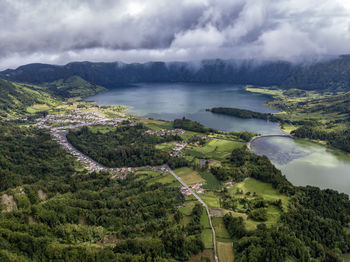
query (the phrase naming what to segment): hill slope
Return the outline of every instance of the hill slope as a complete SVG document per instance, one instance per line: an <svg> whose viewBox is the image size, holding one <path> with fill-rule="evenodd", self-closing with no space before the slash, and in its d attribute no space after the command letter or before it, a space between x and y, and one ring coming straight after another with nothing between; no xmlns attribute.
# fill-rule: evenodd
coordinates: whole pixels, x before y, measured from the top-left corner
<svg viewBox="0 0 350 262"><path fill-rule="evenodd" d="M63 98L76 97L85 97L93 95L97 93L105 90L105 88L88 82L78 76L72 76L65 79L61 79L48 83L42 84L48 88L48 92L53 95L59 97Z"/></svg>
<svg viewBox="0 0 350 262"><path fill-rule="evenodd" d="M21 83L16 83L0 79L0 116L5 117L14 116L20 114L25 114L28 107L34 104L50 104L54 103L54 99L41 88L37 86L29 85Z"/></svg>
<svg viewBox="0 0 350 262"><path fill-rule="evenodd" d="M267 61L261 62L250 60L204 60L196 64L188 62L173 62L169 63L161 62L157 62L125 64L120 62L108 63L75 62L62 66L42 64L31 64L20 67L14 70L7 70L0 72L0 76L10 80L37 84L56 81L60 79L68 79L73 76L78 76L91 83L109 88L113 88L122 85L140 82L184 82L250 84L264 86L278 85L286 89L294 88L310 90L324 90L339 91L350 90L350 56L342 56L332 60L317 62L310 65L294 65L288 62L280 61Z"/></svg>
<svg viewBox="0 0 350 262"><path fill-rule="evenodd" d="M269 85L278 85L288 78L295 69L291 64L279 61L273 62L266 62L259 64L250 60L244 61L222 60L205 60L196 65L190 63L180 62L169 63L159 62L153 62L142 64L137 63L131 64L125 64L117 62L113 63L103 63L75 62L63 66L59 66L40 64L33 64L22 66L14 70L7 70L0 73L1 76L10 80L32 83L38 83L51 82L60 79L65 79L71 76L79 76L89 82L109 88L136 82L182 82L225 83L244 84Z"/></svg>

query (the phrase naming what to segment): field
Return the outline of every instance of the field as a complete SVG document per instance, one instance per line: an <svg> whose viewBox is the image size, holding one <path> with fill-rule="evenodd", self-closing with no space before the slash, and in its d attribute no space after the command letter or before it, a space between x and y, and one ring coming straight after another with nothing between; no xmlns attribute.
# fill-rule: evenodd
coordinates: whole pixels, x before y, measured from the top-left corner
<svg viewBox="0 0 350 262"><path fill-rule="evenodd" d="M265 183L252 178L248 178L243 181L244 182L237 183L229 190L231 193L235 193L237 189L242 189L244 194L248 192L254 193L254 192L259 196L263 197L266 200L276 200L281 199L283 204L284 209L285 207L286 209L289 201L289 197L281 194L277 191L279 190L274 189L271 184Z"/></svg>
<svg viewBox="0 0 350 262"><path fill-rule="evenodd" d="M207 204L209 208L220 208L220 198L218 194L214 192L206 191L205 193L200 195L201 199Z"/></svg>
<svg viewBox="0 0 350 262"><path fill-rule="evenodd" d="M212 222L216 232L216 235L217 241L224 242L232 242L232 241L228 232L227 231L223 222L223 218L221 217L212 217Z"/></svg>
<svg viewBox="0 0 350 262"><path fill-rule="evenodd" d="M147 126L145 127L147 127L154 130L169 129L173 129L172 124L172 122L156 120L148 119L141 119L139 120Z"/></svg>
<svg viewBox="0 0 350 262"><path fill-rule="evenodd" d="M236 184L228 190L233 196L242 197L249 191L253 195L255 191L256 196L261 197L265 200L270 201L275 201L281 199L283 208L286 210L288 207L289 197L286 196L279 193L276 189L272 188L271 184L261 182L252 178L248 178L241 182ZM263 222L268 226L275 225L278 221L281 214L281 210L277 207L270 204L267 208L267 221ZM247 230L254 230L261 222L256 221L247 218L246 214L242 213L233 212L232 213L236 213L236 216L239 216L240 214L244 214L245 221L245 225ZM236 193L237 189L242 190L244 194L236 196Z"/></svg>
<svg viewBox="0 0 350 262"><path fill-rule="evenodd" d="M217 242L217 249L219 260L221 262L232 262L233 260L234 255L233 251L232 242Z"/></svg>
<svg viewBox="0 0 350 262"><path fill-rule="evenodd" d="M219 160L224 160L228 157L229 157L233 149L240 147L241 147L245 144L239 142L223 140L215 139L211 139L210 141L203 146L196 146L188 147L188 150L186 150L186 153L194 156L200 158Z"/></svg>
<svg viewBox="0 0 350 262"><path fill-rule="evenodd" d="M204 171L206 172L201 172L199 173L202 178L206 180L206 184L203 185L204 190L205 189L212 190L220 190L222 186L221 187L221 182L211 173L208 171Z"/></svg>
<svg viewBox="0 0 350 262"><path fill-rule="evenodd" d="M204 183L205 181L199 174L198 172L192 169L187 167L182 167L184 168L179 168L174 170L174 171L187 185L191 185L199 183Z"/></svg>
<svg viewBox="0 0 350 262"><path fill-rule="evenodd" d="M170 187L176 187L180 186L180 184L172 175L168 173L164 174L158 172L146 170L141 170L136 172L136 175L143 176L148 176L152 177L152 178L148 180L148 184L150 184L159 183L168 185Z"/></svg>

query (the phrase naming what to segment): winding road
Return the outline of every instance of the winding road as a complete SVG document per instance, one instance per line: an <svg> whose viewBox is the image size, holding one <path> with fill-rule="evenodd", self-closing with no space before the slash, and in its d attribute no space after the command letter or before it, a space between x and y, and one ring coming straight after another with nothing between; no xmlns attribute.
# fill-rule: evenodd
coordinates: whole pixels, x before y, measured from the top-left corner
<svg viewBox="0 0 350 262"><path fill-rule="evenodd" d="M196 198L205 208L208 215L208 217L210 225L212 232L213 239L214 257L216 262L220 261L218 259L216 241L216 233L214 228L212 222L208 206L207 205L189 186L179 177L176 174L168 165L165 165L165 166L171 175L172 175Z"/></svg>

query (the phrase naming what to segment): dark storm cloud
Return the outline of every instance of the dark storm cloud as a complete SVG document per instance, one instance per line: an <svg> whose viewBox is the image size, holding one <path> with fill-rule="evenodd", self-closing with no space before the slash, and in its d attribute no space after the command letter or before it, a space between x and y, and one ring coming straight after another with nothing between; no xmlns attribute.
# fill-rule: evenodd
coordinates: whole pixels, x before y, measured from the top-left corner
<svg viewBox="0 0 350 262"><path fill-rule="evenodd" d="M293 60L310 56L334 55L350 52L350 5L341 0L229 0L225 1L221 0L121 0L117 1L107 0L91 0L87 1L69 0L54 1L46 0L0 0L0 67L4 68L32 62L63 63L76 60L107 61L121 60L126 62L156 60L195 60L207 58L256 58L260 59L271 58Z"/></svg>

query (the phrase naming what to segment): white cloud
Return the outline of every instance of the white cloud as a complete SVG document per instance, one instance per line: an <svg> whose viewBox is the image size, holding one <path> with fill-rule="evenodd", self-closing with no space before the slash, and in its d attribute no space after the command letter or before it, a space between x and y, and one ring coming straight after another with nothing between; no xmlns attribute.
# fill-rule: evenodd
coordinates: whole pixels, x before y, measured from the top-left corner
<svg viewBox="0 0 350 262"><path fill-rule="evenodd" d="M187 60L211 58L269 58L290 59L317 55L350 53L350 4L344 0L265 0L150 0L146 1L136 0L91 0L87 1L71 0L52 1L42 0L0 0L0 8L2 12L0 19L0 68L12 67L31 62L65 63L75 60L108 61L123 60L127 62L134 61L163 60Z"/></svg>

